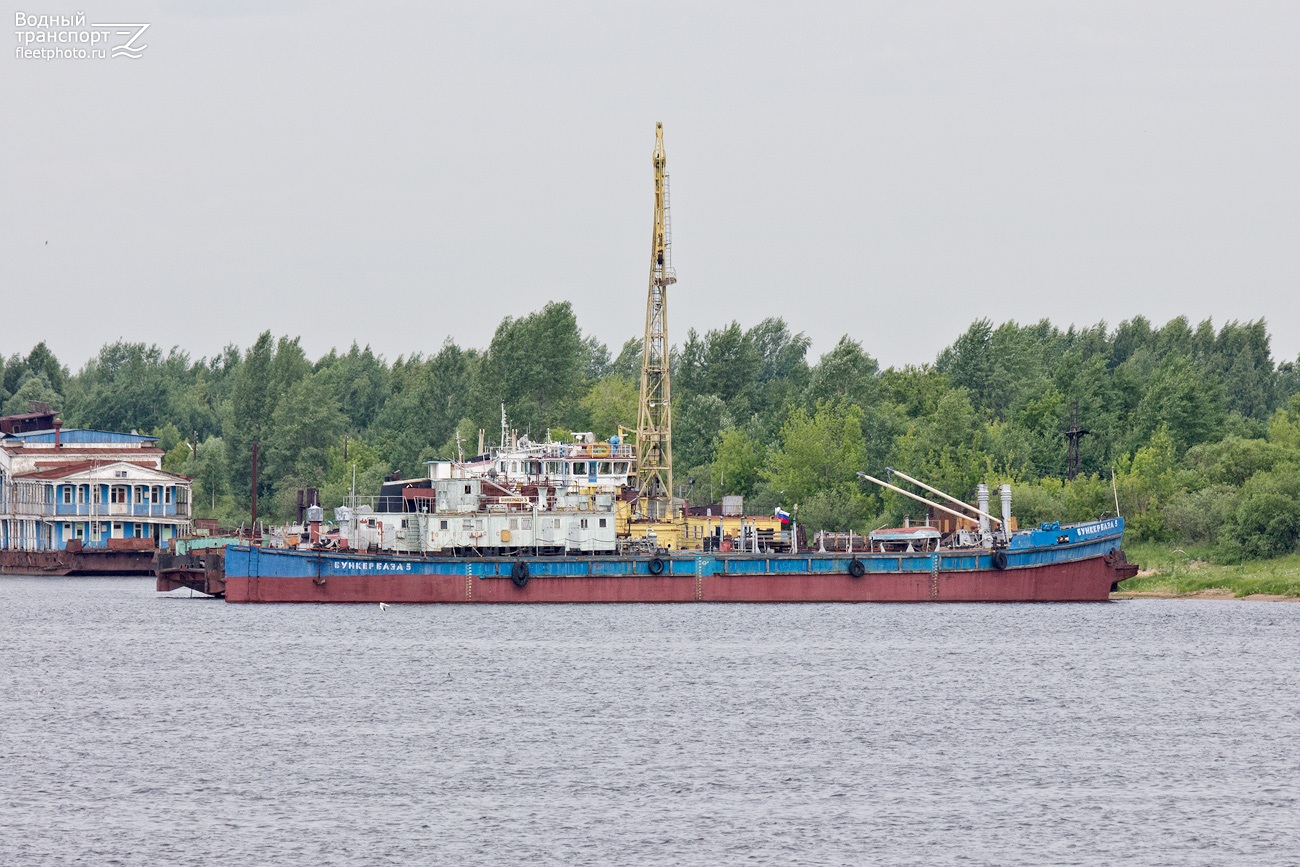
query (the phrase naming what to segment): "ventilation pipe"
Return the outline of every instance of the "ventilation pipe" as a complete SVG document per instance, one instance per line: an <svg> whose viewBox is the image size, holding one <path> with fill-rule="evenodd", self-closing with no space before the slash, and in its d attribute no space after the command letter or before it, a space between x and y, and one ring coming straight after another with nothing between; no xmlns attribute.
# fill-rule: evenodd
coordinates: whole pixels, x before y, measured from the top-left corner
<svg viewBox="0 0 1300 867"><path fill-rule="evenodd" d="M323 510L318 504L314 504L305 510L307 521L309 526L310 540L313 547L319 545L321 540L320 527L323 520Z"/></svg>
<svg viewBox="0 0 1300 867"><path fill-rule="evenodd" d="M979 514L979 531L981 544L987 548L992 546L992 536L990 530L990 521L988 516L989 504L989 487L982 483L977 486L977 503Z"/></svg>
<svg viewBox="0 0 1300 867"><path fill-rule="evenodd" d="M1000 486L1002 525L1004 535L1009 539L1011 532L1011 487L1008 483Z"/></svg>

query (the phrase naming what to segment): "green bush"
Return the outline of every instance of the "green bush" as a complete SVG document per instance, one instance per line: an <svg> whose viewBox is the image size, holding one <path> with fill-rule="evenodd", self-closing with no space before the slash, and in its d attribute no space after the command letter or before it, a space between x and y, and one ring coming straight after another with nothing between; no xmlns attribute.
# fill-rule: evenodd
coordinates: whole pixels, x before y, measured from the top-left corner
<svg viewBox="0 0 1300 867"><path fill-rule="evenodd" d="M1238 505L1239 491L1236 487L1228 485L1213 485L1198 491L1178 493L1164 509L1165 524L1176 539L1192 544L1218 544L1223 529L1232 521Z"/></svg>
<svg viewBox="0 0 1300 867"><path fill-rule="evenodd" d="M1061 520L1066 513L1067 494L1060 482L1048 480L1038 483L1013 484L1012 492L1013 496L1012 503L1013 511L1022 527L1031 526L1043 521ZM995 490L992 494L991 512L997 515L999 508L996 503L997 494Z"/></svg>
<svg viewBox="0 0 1300 867"><path fill-rule="evenodd" d="M842 487L837 487L830 490L816 492L799 505L798 521L811 532L818 530L843 531L851 529L861 532L865 530L868 498L858 491Z"/></svg>
<svg viewBox="0 0 1300 867"><path fill-rule="evenodd" d="M1219 557L1227 562L1239 562L1246 559L1270 558L1300 551L1300 472L1288 469L1277 473L1260 473L1248 480L1242 488L1236 509L1224 528Z"/></svg>

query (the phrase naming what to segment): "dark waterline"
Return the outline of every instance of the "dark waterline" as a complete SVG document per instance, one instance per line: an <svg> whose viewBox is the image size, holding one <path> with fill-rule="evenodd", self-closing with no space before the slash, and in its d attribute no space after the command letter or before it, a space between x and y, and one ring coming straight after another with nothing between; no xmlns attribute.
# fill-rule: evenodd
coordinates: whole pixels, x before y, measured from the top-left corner
<svg viewBox="0 0 1300 867"><path fill-rule="evenodd" d="M0 864L755 864L1288 864L1300 860L1300 605L1151 600L1083 605L649 605L563 606L244 606L153 593L151 579L0 578Z"/></svg>

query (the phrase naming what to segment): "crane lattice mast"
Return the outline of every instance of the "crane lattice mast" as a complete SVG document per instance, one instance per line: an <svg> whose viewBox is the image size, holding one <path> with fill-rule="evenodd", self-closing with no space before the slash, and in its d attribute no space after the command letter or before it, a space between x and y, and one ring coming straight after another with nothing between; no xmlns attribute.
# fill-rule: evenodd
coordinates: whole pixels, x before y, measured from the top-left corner
<svg viewBox="0 0 1300 867"><path fill-rule="evenodd" d="M656 145L652 157L654 171L654 221L651 263L647 301L637 433L637 480L639 511L642 517L658 520L673 517L672 500L671 404L669 344L667 334L667 287L677 281L671 260L670 199L662 123L656 123Z"/></svg>

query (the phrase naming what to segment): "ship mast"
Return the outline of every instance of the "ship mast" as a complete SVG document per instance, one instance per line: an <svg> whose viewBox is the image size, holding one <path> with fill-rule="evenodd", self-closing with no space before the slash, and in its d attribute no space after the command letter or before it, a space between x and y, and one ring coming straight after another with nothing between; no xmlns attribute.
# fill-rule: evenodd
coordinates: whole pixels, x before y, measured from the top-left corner
<svg viewBox="0 0 1300 867"><path fill-rule="evenodd" d="M671 260L670 199L662 123L656 123L656 142L652 159L654 170L654 219L643 353L637 433L637 482L640 516L654 520L672 518L671 414L669 345L667 335L667 287L677 281Z"/></svg>

